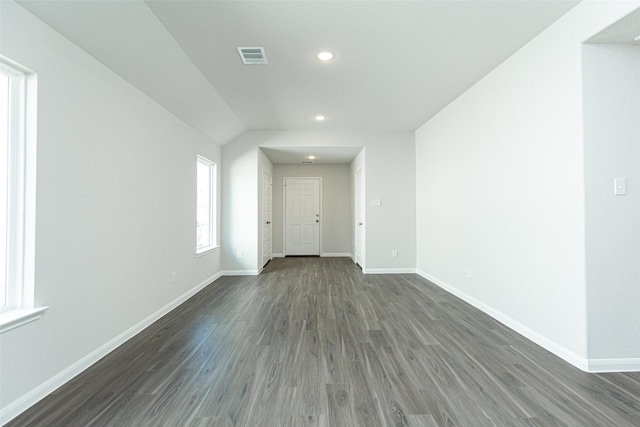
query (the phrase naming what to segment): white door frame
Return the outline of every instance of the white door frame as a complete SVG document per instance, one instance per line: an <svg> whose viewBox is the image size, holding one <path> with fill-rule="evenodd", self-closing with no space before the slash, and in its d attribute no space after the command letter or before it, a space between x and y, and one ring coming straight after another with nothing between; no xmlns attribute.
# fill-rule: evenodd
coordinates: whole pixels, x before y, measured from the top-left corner
<svg viewBox="0 0 640 427"><path fill-rule="evenodd" d="M319 180L319 209L320 213L319 230L319 256L322 256L322 227L323 221L322 198L322 177L283 177L283 198L282 196L283 204L283 218L282 222L283 226L283 255L287 257L286 240L286 188L287 180L291 179L302 180Z"/></svg>
<svg viewBox="0 0 640 427"><path fill-rule="evenodd" d="M364 169L360 167L355 174L355 183L356 187L354 192L354 196L356 199L354 202L354 262L364 269L366 250L365 252L366 244L366 234L365 230L366 224L365 218L366 210L365 200L366 202L365 192ZM357 243L358 237L358 233L361 233L361 243L359 252Z"/></svg>
<svg viewBox="0 0 640 427"><path fill-rule="evenodd" d="M273 198L272 179L272 175L266 169L262 169L262 179L263 183L262 192L262 204L261 208L262 224L261 233L262 239L260 243L261 245L261 254L262 252L261 266L262 268L266 264L265 259L264 247L265 229L265 225L268 220L269 222L268 232L271 233L271 247L269 259L267 262L273 258L273 233L272 229L273 225L273 213L272 202ZM264 210L264 180L266 174L269 178L268 186L270 193L270 202L268 218L265 217Z"/></svg>

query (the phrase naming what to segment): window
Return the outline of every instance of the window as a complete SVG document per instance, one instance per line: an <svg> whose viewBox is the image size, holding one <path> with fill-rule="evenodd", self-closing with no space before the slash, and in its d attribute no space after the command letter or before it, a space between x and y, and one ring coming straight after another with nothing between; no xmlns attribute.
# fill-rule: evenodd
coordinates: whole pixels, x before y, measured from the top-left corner
<svg viewBox="0 0 640 427"><path fill-rule="evenodd" d="M39 318L46 307L34 308L35 199L35 81L36 75L0 55L0 222L0 272L0 333Z"/></svg>
<svg viewBox="0 0 640 427"><path fill-rule="evenodd" d="M196 253L201 254L216 247L216 223L215 219L216 205L216 164L198 155L197 160L197 206Z"/></svg>
<svg viewBox="0 0 640 427"><path fill-rule="evenodd" d="M5 225L0 228L0 242L4 243L0 247L0 277L7 277L7 224L7 197L8 189L7 180L8 158L8 141L9 137L8 133L9 117L9 76L0 72L0 204L0 223ZM10 297L8 294L7 280L5 278L0 285L0 310L5 310L9 305L8 301Z"/></svg>

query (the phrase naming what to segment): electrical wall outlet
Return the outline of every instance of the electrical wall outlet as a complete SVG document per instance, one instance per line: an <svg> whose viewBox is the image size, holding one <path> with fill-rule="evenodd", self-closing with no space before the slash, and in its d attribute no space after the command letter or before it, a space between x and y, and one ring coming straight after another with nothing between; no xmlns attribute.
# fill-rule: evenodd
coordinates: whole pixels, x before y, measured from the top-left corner
<svg viewBox="0 0 640 427"><path fill-rule="evenodd" d="M472 273L470 268L466 267L465 266L463 274L469 279L473 278L472 277Z"/></svg>
<svg viewBox="0 0 640 427"><path fill-rule="evenodd" d="M241 251L237 251L236 256L237 259L241 259L243 255Z"/></svg>
<svg viewBox="0 0 640 427"><path fill-rule="evenodd" d="M397 249L393 249L391 252L391 256L394 257L398 257L398 251Z"/></svg>

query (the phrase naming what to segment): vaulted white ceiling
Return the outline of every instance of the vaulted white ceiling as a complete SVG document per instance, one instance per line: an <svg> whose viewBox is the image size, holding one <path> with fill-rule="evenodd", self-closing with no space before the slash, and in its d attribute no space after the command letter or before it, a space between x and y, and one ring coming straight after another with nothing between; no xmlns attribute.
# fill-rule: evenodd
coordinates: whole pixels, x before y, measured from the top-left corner
<svg viewBox="0 0 640 427"><path fill-rule="evenodd" d="M84 1L19 1L21 5L194 128L222 146L247 129L324 130L414 130L574 6L577 1L456 1L137 1ZM243 65L237 51L238 46L264 46L269 61L268 65ZM313 55L322 48L336 52L335 60L321 64ZM328 117L323 123L315 122L314 116L321 113Z"/></svg>

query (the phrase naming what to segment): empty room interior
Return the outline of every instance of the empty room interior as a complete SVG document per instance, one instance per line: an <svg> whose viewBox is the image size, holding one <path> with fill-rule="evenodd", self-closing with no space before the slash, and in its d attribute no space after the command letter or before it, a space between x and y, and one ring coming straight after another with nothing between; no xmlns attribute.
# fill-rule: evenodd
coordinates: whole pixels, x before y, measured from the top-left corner
<svg viewBox="0 0 640 427"><path fill-rule="evenodd" d="M0 115L4 233L0 311L0 426L640 426L640 0L375 1L1 0L0 5Z"/></svg>

